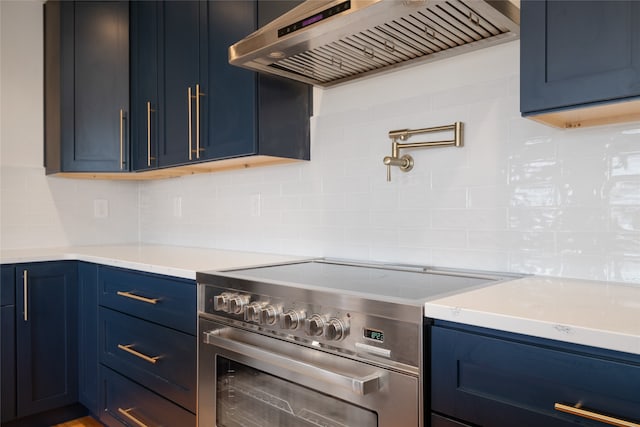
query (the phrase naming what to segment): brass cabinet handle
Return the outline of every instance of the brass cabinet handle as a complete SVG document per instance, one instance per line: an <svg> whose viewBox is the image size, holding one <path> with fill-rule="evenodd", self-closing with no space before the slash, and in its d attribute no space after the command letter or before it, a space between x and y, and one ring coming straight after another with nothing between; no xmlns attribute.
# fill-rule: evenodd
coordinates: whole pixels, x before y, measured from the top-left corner
<svg viewBox="0 0 640 427"><path fill-rule="evenodd" d="M200 92L200 85L196 83L196 159L199 159L201 150L200 141L200 96L205 95Z"/></svg>
<svg viewBox="0 0 640 427"><path fill-rule="evenodd" d="M147 152L147 166L150 167L151 165L151 161L156 159L155 158L151 156L151 113L157 111L151 108L151 103L149 100L147 103Z"/></svg>
<svg viewBox="0 0 640 427"><path fill-rule="evenodd" d="M152 364L156 364L160 356L151 357L137 351L132 348L133 344L126 345L120 344L118 344L118 348L126 352L146 361Z"/></svg>
<svg viewBox="0 0 640 427"><path fill-rule="evenodd" d="M151 304L155 304L161 299L157 298L149 298L133 294L133 293L125 291L117 291L117 295L129 298Z"/></svg>
<svg viewBox="0 0 640 427"><path fill-rule="evenodd" d="M23 318L26 323L28 320L28 271L23 269Z"/></svg>
<svg viewBox="0 0 640 427"><path fill-rule="evenodd" d="M122 409L124 408L118 408L118 412L140 427L150 427L135 417L130 413L134 408Z"/></svg>
<svg viewBox="0 0 640 427"><path fill-rule="evenodd" d="M584 418L601 422L607 424L620 427L640 427L640 424L605 415L599 413L584 409L559 403L555 403L554 408L556 410L567 413Z"/></svg>
<svg viewBox="0 0 640 427"><path fill-rule="evenodd" d="M123 125L124 119L124 110L120 108L119 112L120 140L120 170L123 170L124 166L124 123Z"/></svg>
<svg viewBox="0 0 640 427"><path fill-rule="evenodd" d="M188 144L188 148L189 154L187 159L192 160L192 91L190 85L188 88Z"/></svg>

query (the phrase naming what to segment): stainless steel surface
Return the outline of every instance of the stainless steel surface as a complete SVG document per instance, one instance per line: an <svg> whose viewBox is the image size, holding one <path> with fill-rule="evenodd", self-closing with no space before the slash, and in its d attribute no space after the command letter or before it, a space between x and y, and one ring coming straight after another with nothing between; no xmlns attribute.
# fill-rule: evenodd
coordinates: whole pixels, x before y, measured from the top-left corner
<svg viewBox="0 0 640 427"><path fill-rule="evenodd" d="M330 369L318 366L317 362L311 363L274 352L268 351L260 347L245 343L235 339L225 337L225 332L228 333L232 330L228 328L225 329L216 329L203 332L205 343L246 355L248 357L257 359L269 364L278 365L286 365L289 371L305 376L312 376L332 386L343 388L356 394L363 395L377 391L380 387L379 380L382 374L377 373L373 373L358 377L334 371Z"/></svg>
<svg viewBox="0 0 640 427"><path fill-rule="evenodd" d="M374 426L378 427L423 426L423 345L424 301L451 293L513 278L507 275L406 265L394 265L336 260L318 259L221 272L198 272L199 349L198 422L199 427L214 425L215 420L226 426ZM223 375L217 371L221 360L230 365ZM300 401L293 398L302 391L311 397ZM256 387L243 381L255 382L257 377L263 386Z"/></svg>
<svg viewBox="0 0 640 427"><path fill-rule="evenodd" d="M235 426L291 427L324 425L357 427L362 426L420 426L419 380L417 376L404 374L299 345L287 343L279 339L221 324L201 317L199 323L200 347L199 352L198 427L218 425ZM220 372L221 362L236 362L228 372Z"/></svg>
<svg viewBox="0 0 640 427"><path fill-rule="evenodd" d="M400 158L400 149L419 148L430 148L448 146L462 147L463 143L462 138L462 122L457 122L451 125L426 128L411 130L407 129L390 131L389 136L392 140L392 155L384 157L383 162L387 167L387 181L391 181L391 166L398 166L402 172L408 172L413 169L414 161L410 155L405 155ZM398 140L404 141L417 134L440 132L454 130L454 138L451 140L420 142L410 143L400 143Z"/></svg>
<svg viewBox="0 0 640 427"><path fill-rule="evenodd" d="M519 38L519 8L507 0L329 0L308 0L230 47L229 60L231 64L324 87L336 85L359 77L418 63L436 60Z"/></svg>

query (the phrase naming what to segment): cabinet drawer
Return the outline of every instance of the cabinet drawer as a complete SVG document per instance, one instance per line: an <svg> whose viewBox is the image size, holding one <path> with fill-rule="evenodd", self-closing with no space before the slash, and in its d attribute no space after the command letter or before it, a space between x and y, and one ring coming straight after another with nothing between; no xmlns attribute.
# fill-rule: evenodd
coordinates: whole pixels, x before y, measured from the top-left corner
<svg viewBox="0 0 640 427"><path fill-rule="evenodd" d="M196 409L196 350L197 344L196 337L104 308L100 308L99 313L100 357L101 362L124 375L177 403L194 413Z"/></svg>
<svg viewBox="0 0 640 427"><path fill-rule="evenodd" d="M601 423L554 410L555 402L573 406L579 403L583 408L622 419L640 422L640 357L599 350L588 355L589 348L579 346L563 347L551 341L525 342L531 338L516 336L510 338L485 335L434 326L432 330L432 384L432 410L476 425L507 426L526 426L567 427L575 424L601 426Z"/></svg>
<svg viewBox="0 0 640 427"><path fill-rule="evenodd" d="M103 393L100 420L108 426L120 426L124 425L137 427L141 425L175 427L187 427L196 425L196 416L128 379L105 367L101 367L100 374Z"/></svg>
<svg viewBox="0 0 640 427"><path fill-rule="evenodd" d="M147 273L136 272L110 267L100 267L99 272L99 304L141 318L195 335L197 319L196 302L196 286L194 280L180 279Z"/></svg>
<svg viewBox="0 0 640 427"><path fill-rule="evenodd" d="M15 304L15 265L1 265L0 288L0 305L2 306Z"/></svg>

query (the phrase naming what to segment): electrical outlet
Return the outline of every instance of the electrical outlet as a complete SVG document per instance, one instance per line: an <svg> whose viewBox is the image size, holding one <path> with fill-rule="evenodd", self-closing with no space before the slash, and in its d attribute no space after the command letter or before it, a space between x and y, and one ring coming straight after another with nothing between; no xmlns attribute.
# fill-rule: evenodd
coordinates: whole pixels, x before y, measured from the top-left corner
<svg viewBox="0 0 640 427"><path fill-rule="evenodd" d="M102 199L95 199L94 202L94 217L97 218L104 218L108 217L109 212L108 211L108 200Z"/></svg>
<svg viewBox="0 0 640 427"><path fill-rule="evenodd" d="M179 196L173 198L173 213L174 217L182 217L182 198Z"/></svg>
<svg viewBox="0 0 640 427"><path fill-rule="evenodd" d="M257 193L259 194L255 194L251 195L251 216L254 217L260 217L261 215L261 194Z"/></svg>

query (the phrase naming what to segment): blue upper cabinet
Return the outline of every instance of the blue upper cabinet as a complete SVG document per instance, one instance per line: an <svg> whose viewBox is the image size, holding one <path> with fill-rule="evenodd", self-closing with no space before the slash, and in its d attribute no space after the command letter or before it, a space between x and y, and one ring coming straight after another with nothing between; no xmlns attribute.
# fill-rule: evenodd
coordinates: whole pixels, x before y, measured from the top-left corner
<svg viewBox="0 0 640 427"><path fill-rule="evenodd" d="M129 170L129 133L129 5L127 1L48 1L45 5L45 164L47 173L68 172L117 172Z"/></svg>
<svg viewBox="0 0 640 427"><path fill-rule="evenodd" d="M206 80L206 68L201 70L200 64L206 64L205 47L207 30L206 17L206 3L197 1L165 1L159 3L159 26L162 30L159 39L161 48L159 52L160 111L158 112L161 125L159 132L159 151L158 164L162 167L177 165L199 159L201 151L202 107L202 95L208 91Z"/></svg>
<svg viewBox="0 0 640 427"><path fill-rule="evenodd" d="M251 71L228 65L228 47L255 30L260 19L269 20L294 6L297 2L267 1L215 1L145 2L132 2L132 110L134 171L209 161L260 155L309 160L309 119L311 112L311 88L307 85L280 79L264 78Z"/></svg>
<svg viewBox="0 0 640 427"><path fill-rule="evenodd" d="M228 63L228 47L255 30L257 17L256 2L252 1L211 1L209 5L209 34L208 49L210 90L205 98L208 108L207 125L203 136L207 141L205 155L211 158L221 158L253 154L257 152L256 83L256 73L233 66Z"/></svg>
<svg viewBox="0 0 640 427"><path fill-rule="evenodd" d="M160 9L158 3L151 1L136 1L131 3L131 87L132 145L132 169L138 171L157 167L159 134L159 114L161 110L159 104L159 80L158 51L159 22L158 15Z"/></svg>
<svg viewBox="0 0 640 427"><path fill-rule="evenodd" d="M312 100L311 87L303 83L261 73L258 77L258 104L257 108L259 127L258 132L259 154L281 157L310 160L309 146L310 133L309 118L312 112ZM302 2L297 0L293 1L286 1L259 0L258 5L258 26L261 27Z"/></svg>
<svg viewBox="0 0 640 427"><path fill-rule="evenodd" d="M134 170L140 170L179 165L198 159L201 152L198 146L202 142L203 103L204 93L207 89L206 72L207 3L198 1L169 1L149 2L133 2L131 8L132 18L132 87L133 141Z"/></svg>
<svg viewBox="0 0 640 427"><path fill-rule="evenodd" d="M640 120L640 1L542 1L526 0L521 3L521 114L558 127L568 127L635 120Z"/></svg>

